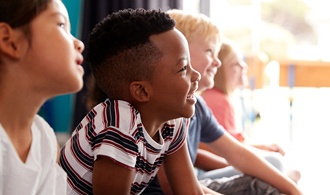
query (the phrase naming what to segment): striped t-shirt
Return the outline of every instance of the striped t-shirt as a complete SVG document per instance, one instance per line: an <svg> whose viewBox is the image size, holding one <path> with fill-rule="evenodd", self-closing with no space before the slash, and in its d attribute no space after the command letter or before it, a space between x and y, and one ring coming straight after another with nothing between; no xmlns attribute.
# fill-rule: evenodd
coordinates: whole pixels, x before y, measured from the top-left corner
<svg viewBox="0 0 330 195"><path fill-rule="evenodd" d="M180 148L184 142L187 130L188 121L181 119L172 120L165 123L159 132L161 134L159 143L155 142L149 135L143 126L139 112L127 102L119 100L111 100L107 99L93 108L84 118L74 131L70 139L61 150L61 154L60 163L62 167L68 174L68 194L92 194L92 183L93 165L98 155L106 156L131 170L135 170L136 174L131 185L131 194L138 194L143 191L148 184L155 176L165 156L174 152Z"/></svg>

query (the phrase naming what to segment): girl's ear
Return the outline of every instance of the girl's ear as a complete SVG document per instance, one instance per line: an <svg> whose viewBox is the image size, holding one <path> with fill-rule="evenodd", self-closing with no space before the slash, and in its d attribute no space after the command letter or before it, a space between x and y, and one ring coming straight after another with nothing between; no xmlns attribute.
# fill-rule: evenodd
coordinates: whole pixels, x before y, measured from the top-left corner
<svg viewBox="0 0 330 195"><path fill-rule="evenodd" d="M135 81L130 84L130 91L131 95L134 99L135 100L139 102L145 102L149 101L151 93L151 87L147 82L143 81Z"/></svg>
<svg viewBox="0 0 330 195"><path fill-rule="evenodd" d="M1 53L8 56L9 57L15 59L19 58L20 55L19 54L17 45L20 38L22 35L20 31L12 29L8 24L1 22L0 23L0 53Z"/></svg>

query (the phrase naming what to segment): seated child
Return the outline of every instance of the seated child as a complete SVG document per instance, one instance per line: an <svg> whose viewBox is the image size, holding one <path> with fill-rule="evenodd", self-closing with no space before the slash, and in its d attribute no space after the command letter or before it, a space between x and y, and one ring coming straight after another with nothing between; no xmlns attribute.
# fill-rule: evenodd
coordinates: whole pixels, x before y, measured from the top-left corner
<svg viewBox="0 0 330 195"><path fill-rule="evenodd" d="M31 195L42 194L53 195L57 194L62 195L66 193L66 173L58 166L59 148L54 131L44 119L37 115L39 110L47 99L63 94L77 92L82 88L84 71L81 65L83 58L81 54L84 48L83 43L71 35L68 13L63 3L59 0L37 0L33 1L17 0L1 0L0 5L0 195L19 195L24 194Z"/></svg>
<svg viewBox="0 0 330 195"><path fill-rule="evenodd" d="M175 21L165 13L159 10L127 9L112 13L95 26L90 35L88 46L88 57L96 83L109 98L91 109L74 131L71 137L62 149L60 161L62 167L68 174L68 194L140 194L155 176L161 164L165 167L172 191L177 194L202 194L190 160L185 140L187 126L189 121L182 118L190 118L193 114L196 101L194 94L197 89L200 74L191 67L188 44L184 36L175 27Z"/></svg>
<svg viewBox="0 0 330 195"><path fill-rule="evenodd" d="M222 63L221 67L218 70L214 77L214 88L205 90L202 94L202 96L217 120L228 132L240 142L245 143L246 137L241 129L240 131L236 121L236 108L234 105L234 92L240 88L245 86L248 84L247 77L247 65L243 59L243 55L236 43L228 39L224 39L218 56ZM273 165L280 170L285 172L288 176L296 182L298 182L300 178L300 171L294 168L287 166L285 162L285 152L278 144L249 144L253 148L257 148L257 152L261 153L262 156ZM214 151L202 142L199 147L214 153Z"/></svg>

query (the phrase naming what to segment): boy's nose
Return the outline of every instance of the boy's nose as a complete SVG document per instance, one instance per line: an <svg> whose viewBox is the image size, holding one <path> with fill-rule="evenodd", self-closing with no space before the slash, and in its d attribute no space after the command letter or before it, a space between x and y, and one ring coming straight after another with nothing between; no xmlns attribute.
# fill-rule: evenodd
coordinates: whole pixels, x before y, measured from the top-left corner
<svg viewBox="0 0 330 195"><path fill-rule="evenodd" d="M220 68L222 64L222 63L218 57L215 57L214 60L214 66L217 66L215 67Z"/></svg>
<svg viewBox="0 0 330 195"><path fill-rule="evenodd" d="M196 81L200 81L201 79L201 74L197 71L193 69L193 79L191 80Z"/></svg>

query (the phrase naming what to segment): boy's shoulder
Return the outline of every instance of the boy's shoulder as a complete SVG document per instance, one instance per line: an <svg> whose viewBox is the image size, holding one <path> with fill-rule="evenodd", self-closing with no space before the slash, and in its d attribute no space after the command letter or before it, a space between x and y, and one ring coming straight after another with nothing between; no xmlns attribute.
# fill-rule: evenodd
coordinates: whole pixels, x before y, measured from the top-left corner
<svg viewBox="0 0 330 195"><path fill-rule="evenodd" d="M126 110L135 110L137 113L137 111L129 102L122 100L114 100L107 98L107 99L93 107L94 108L90 111L97 110L102 110L107 109L112 111L113 110L117 111L118 112Z"/></svg>
<svg viewBox="0 0 330 195"><path fill-rule="evenodd" d="M107 99L100 103L90 110L81 123L88 122L88 123L93 122L96 127L101 125L101 128L109 128L107 127L122 129L130 129L134 128L137 124L141 122L141 118L138 110L133 107L129 102L121 100L115 100Z"/></svg>
<svg viewBox="0 0 330 195"><path fill-rule="evenodd" d="M139 111L132 106L129 102L120 100L116 100L106 99L106 100L97 105L87 114L78 127L78 129L85 128L93 128L93 133L98 134L107 129L111 129L119 132L124 135L128 135L133 136L138 129L143 129L143 122L140 115ZM171 132L175 134L183 128L185 129L188 125L189 119L180 118L176 118L165 122L161 128L160 131L166 134L169 132Z"/></svg>

